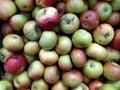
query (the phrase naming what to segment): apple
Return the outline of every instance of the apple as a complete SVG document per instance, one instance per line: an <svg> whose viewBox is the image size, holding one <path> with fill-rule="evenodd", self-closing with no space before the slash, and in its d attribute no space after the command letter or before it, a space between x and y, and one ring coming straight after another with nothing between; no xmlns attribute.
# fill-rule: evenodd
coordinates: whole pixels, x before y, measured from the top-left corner
<svg viewBox="0 0 120 90"><path fill-rule="evenodd" d="M32 11L35 6L35 1L33 0L14 0L14 2L19 10L22 11L28 12Z"/></svg>
<svg viewBox="0 0 120 90"><path fill-rule="evenodd" d="M62 80L65 85L72 88L77 87L81 84L83 80L83 76L81 72L75 69L70 69L72 70L67 71L62 74Z"/></svg>
<svg viewBox="0 0 120 90"><path fill-rule="evenodd" d="M120 9L120 4L119 6L120 2L119 0L112 0L111 4L113 9L113 11L119 11Z"/></svg>
<svg viewBox="0 0 120 90"><path fill-rule="evenodd" d="M101 90L117 90L117 88L114 88L116 87L111 84L106 84L108 83L104 84L98 89Z"/></svg>
<svg viewBox="0 0 120 90"><path fill-rule="evenodd" d="M120 13L116 11L114 11L114 13L113 11L111 15L106 22L112 26L114 27L119 25L120 21Z"/></svg>
<svg viewBox="0 0 120 90"><path fill-rule="evenodd" d="M41 36L39 40L39 43L40 47L41 47L46 50L52 50L55 46L57 42L57 34L53 31L43 31Z"/></svg>
<svg viewBox="0 0 120 90"><path fill-rule="evenodd" d="M88 60L84 66L83 69L83 73L88 77L92 79L95 79L101 76L103 72L103 67L101 62L97 60L93 59L88 59Z"/></svg>
<svg viewBox="0 0 120 90"><path fill-rule="evenodd" d="M91 78L90 78L83 73L83 81L86 85L87 84L91 81Z"/></svg>
<svg viewBox="0 0 120 90"><path fill-rule="evenodd" d="M69 54L64 54L66 55L60 55L58 61L58 65L60 69L64 71L68 71L72 69L73 65L72 64L71 59Z"/></svg>
<svg viewBox="0 0 120 90"><path fill-rule="evenodd" d="M114 29L111 25L106 23L101 23L103 24L100 24L94 29L93 34L93 38L95 42L100 44L103 45L107 45L113 40L114 36Z"/></svg>
<svg viewBox="0 0 120 90"><path fill-rule="evenodd" d="M1 47L0 50L0 60L2 63L6 63L5 62L9 56L10 56L14 53L10 51L3 47Z"/></svg>
<svg viewBox="0 0 120 90"><path fill-rule="evenodd" d="M118 63L114 62L106 62L105 64L104 62L103 69L103 73L104 77L108 79L109 80L113 81L120 80L120 65Z"/></svg>
<svg viewBox="0 0 120 90"><path fill-rule="evenodd" d="M63 35L61 36L60 37L59 35L58 40L55 47L55 51L59 54L68 54L72 48L72 42L70 38L70 37Z"/></svg>
<svg viewBox="0 0 120 90"><path fill-rule="evenodd" d="M39 52L39 58L40 62L44 65L53 65L57 63L59 57L58 53L54 50L47 50L41 49Z"/></svg>
<svg viewBox="0 0 120 90"><path fill-rule="evenodd" d="M13 29L13 30L20 31L23 29L24 25L28 20L28 18L23 14L17 14L13 15L11 18L10 16L9 23Z"/></svg>
<svg viewBox="0 0 120 90"><path fill-rule="evenodd" d="M52 65L50 66L46 66L45 69L43 76L44 80L49 84L54 84L58 82L60 78L60 75L58 67L56 65Z"/></svg>
<svg viewBox="0 0 120 90"><path fill-rule="evenodd" d="M42 79L36 80L34 80L31 85L31 90L49 90L49 86L48 83L46 83L44 79L40 78Z"/></svg>
<svg viewBox="0 0 120 90"><path fill-rule="evenodd" d="M54 7L46 7L41 9L37 12L36 16L36 20L39 25L42 29L47 30L54 28L59 22L60 20L60 16L58 10Z"/></svg>
<svg viewBox="0 0 120 90"><path fill-rule="evenodd" d="M7 20L13 15L17 13L17 8L14 2L15 1L9 0L0 0L0 19L5 21L6 20Z"/></svg>
<svg viewBox="0 0 120 90"><path fill-rule="evenodd" d="M20 54L14 54L10 56L9 56L5 62L4 65L4 70L9 73L12 74L19 74L23 72L26 68L27 64L26 57L25 59L24 55Z"/></svg>
<svg viewBox="0 0 120 90"><path fill-rule="evenodd" d="M118 62L120 59L120 54L119 50L117 50L113 48L110 46L105 46L105 47L107 51L107 55L105 59L102 61L105 62L111 61Z"/></svg>
<svg viewBox="0 0 120 90"><path fill-rule="evenodd" d="M64 84L62 80L61 80L56 83L57 84L52 85L51 90L69 90L69 88Z"/></svg>
<svg viewBox="0 0 120 90"><path fill-rule="evenodd" d="M111 84L117 88L117 90L119 90L120 88L120 80L116 80L118 81L109 81L105 83Z"/></svg>
<svg viewBox="0 0 120 90"><path fill-rule="evenodd" d="M28 75L31 79L36 80L37 80L41 78L44 72L44 68L45 68L43 64L38 60L36 60L32 62L29 66L27 71L28 73Z"/></svg>
<svg viewBox="0 0 120 90"><path fill-rule="evenodd" d="M80 26L80 22L78 16L76 14L70 13L65 13L60 19L59 25L62 32L66 34L71 34L75 32L79 27Z"/></svg>
<svg viewBox="0 0 120 90"><path fill-rule="evenodd" d="M8 90L13 90L13 85L11 81L7 80L1 80L0 83L0 90L5 90L10 89Z"/></svg>
<svg viewBox="0 0 120 90"><path fill-rule="evenodd" d="M57 1L58 0L35 0L37 6L42 7L49 7L54 5Z"/></svg>
<svg viewBox="0 0 120 90"><path fill-rule="evenodd" d="M2 80L8 80L12 82L13 80L14 75L7 72L6 71L2 77Z"/></svg>
<svg viewBox="0 0 120 90"><path fill-rule="evenodd" d="M3 38L2 43L4 47L8 50L12 51L13 52L17 52L22 50L24 46L24 42L20 35L14 34L9 34Z"/></svg>
<svg viewBox="0 0 120 90"><path fill-rule="evenodd" d="M93 81L89 82L88 86L89 90L99 90L99 88L105 83L103 81L95 79L96 80L91 80Z"/></svg>
<svg viewBox="0 0 120 90"><path fill-rule="evenodd" d="M29 55L36 55L40 50L40 46L38 41L28 41L24 46L24 52Z"/></svg>
<svg viewBox="0 0 120 90"><path fill-rule="evenodd" d="M39 40L39 38L40 38L42 33L42 29L39 27L38 23L34 20L28 20L30 21L26 22L23 28L23 32L27 39L28 38L30 40Z"/></svg>
<svg viewBox="0 0 120 90"><path fill-rule="evenodd" d="M88 0L88 2L90 9L93 9L94 5L100 0Z"/></svg>
<svg viewBox="0 0 120 90"><path fill-rule="evenodd" d="M82 68L85 64L87 61L87 57L84 50L83 49L73 48L70 53L70 55L72 62L74 65L75 66L79 68Z"/></svg>
<svg viewBox="0 0 120 90"><path fill-rule="evenodd" d="M107 21L110 16L111 16L112 12L112 7L110 3L103 1L99 1L101 2L98 2L94 5L93 10L98 13L100 20L100 22L104 22Z"/></svg>
<svg viewBox="0 0 120 90"><path fill-rule="evenodd" d="M77 87L71 89L73 90L89 90L88 86L84 83L82 83Z"/></svg>
<svg viewBox="0 0 120 90"><path fill-rule="evenodd" d="M28 77L27 71L25 71L21 73L14 76L13 79L13 83L14 87L18 90L26 90L29 86L30 88L30 86L32 82L32 81L29 76Z"/></svg>
<svg viewBox="0 0 120 90"><path fill-rule="evenodd" d="M104 60L106 58L107 54L107 50L105 49L106 48L101 45L97 43L93 42L88 48L86 48L85 52L87 56L98 60Z"/></svg>
<svg viewBox="0 0 120 90"><path fill-rule="evenodd" d="M74 47L79 48L85 48L89 47L92 42L92 35L89 33L91 32L89 32L84 29L79 29L73 33L72 36L72 42Z"/></svg>
<svg viewBox="0 0 120 90"><path fill-rule="evenodd" d="M80 23L82 28L89 31L94 29L95 28L96 28L99 23L99 15L97 14L98 13L92 10L87 10L83 12L80 16ZM93 21L94 21L94 22L93 23Z"/></svg>
<svg viewBox="0 0 120 90"><path fill-rule="evenodd" d="M120 36L119 38L120 34L120 29L116 29L118 30L115 30L115 34L113 40L111 42L111 47L117 50L120 50Z"/></svg>
<svg viewBox="0 0 120 90"><path fill-rule="evenodd" d="M66 3L66 12L69 13L75 13L79 14L83 12L85 8L85 2L82 0L67 0Z"/></svg>

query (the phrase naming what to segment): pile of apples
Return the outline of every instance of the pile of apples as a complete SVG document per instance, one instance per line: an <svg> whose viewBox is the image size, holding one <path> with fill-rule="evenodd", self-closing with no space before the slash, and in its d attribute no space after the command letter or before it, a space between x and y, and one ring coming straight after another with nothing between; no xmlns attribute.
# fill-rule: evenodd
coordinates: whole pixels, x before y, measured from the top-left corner
<svg viewBox="0 0 120 90"><path fill-rule="evenodd" d="M120 90L120 0L0 0L0 30L3 37L2 42L2 46L0 49L0 62L3 63L4 73L0 82L0 90Z"/></svg>

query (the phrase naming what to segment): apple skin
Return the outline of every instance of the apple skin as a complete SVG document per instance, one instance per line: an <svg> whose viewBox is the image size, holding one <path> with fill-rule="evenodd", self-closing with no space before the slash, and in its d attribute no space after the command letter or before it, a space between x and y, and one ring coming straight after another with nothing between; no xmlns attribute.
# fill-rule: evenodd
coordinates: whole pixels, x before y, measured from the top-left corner
<svg viewBox="0 0 120 90"><path fill-rule="evenodd" d="M107 45L113 40L114 36L114 29L111 25L106 23L101 23L103 24L99 24L94 30L93 33L93 37L94 41L100 44L101 45Z"/></svg>
<svg viewBox="0 0 120 90"><path fill-rule="evenodd" d="M48 83L45 82L45 80L41 78L42 79L36 80L34 80L31 85L31 90L36 90L34 89L41 90L49 90L49 86Z"/></svg>
<svg viewBox="0 0 120 90"><path fill-rule="evenodd" d="M28 75L27 71L25 71L21 73L14 76L13 79L13 83L14 87L18 90L26 90L29 86L30 88L30 86L32 82L32 81Z"/></svg>
<svg viewBox="0 0 120 90"><path fill-rule="evenodd" d="M116 80L118 81L110 81L106 82L106 83L114 85L117 89L118 90L120 89L120 80Z"/></svg>
<svg viewBox="0 0 120 90"><path fill-rule="evenodd" d="M27 64L26 57L25 59L24 55L20 54L14 54L10 56L9 56L5 62L4 65L4 70L9 73L12 74L19 74L23 72L26 68Z"/></svg>
<svg viewBox="0 0 120 90"><path fill-rule="evenodd" d="M32 18L35 20L37 12L41 9L42 9L42 7L36 6L35 6L31 13Z"/></svg>
<svg viewBox="0 0 120 90"><path fill-rule="evenodd" d="M76 48L73 48L70 53L71 58L72 62L74 65L75 66L79 68L83 67L87 61L87 57L84 50Z"/></svg>
<svg viewBox="0 0 120 90"><path fill-rule="evenodd" d="M78 86L82 83L83 79L83 76L81 72L75 69L72 69L68 71L63 73L62 78L63 83L67 86L73 88Z"/></svg>
<svg viewBox="0 0 120 90"><path fill-rule="evenodd" d="M84 65L83 69L83 73L88 77L92 79L95 79L101 76L103 72L103 67L101 62L97 60L93 59L88 59L87 63Z"/></svg>
<svg viewBox="0 0 120 90"><path fill-rule="evenodd" d="M113 11L119 11L120 10L120 6L119 3L120 5L120 0L112 0L111 4L113 9Z"/></svg>
<svg viewBox="0 0 120 90"><path fill-rule="evenodd" d="M105 83L103 81L95 79L96 80L91 80L93 81L89 82L88 86L89 90L97 90Z"/></svg>
<svg viewBox="0 0 120 90"><path fill-rule="evenodd" d="M8 80L1 80L0 83L0 90L8 90L6 89L13 90L14 88L12 82Z"/></svg>
<svg viewBox="0 0 120 90"><path fill-rule="evenodd" d="M82 28L89 31L94 29L95 28L96 28L99 23L99 16L95 11L91 10L87 10L83 12L80 16L80 23ZM94 21L94 22L93 23L93 21Z"/></svg>
<svg viewBox="0 0 120 90"><path fill-rule="evenodd" d="M104 60L105 59L107 55L107 51L106 51L105 47L104 47L101 45L97 43L95 43L93 42L88 48L87 47L85 51L87 56L98 60Z"/></svg>
<svg viewBox="0 0 120 90"><path fill-rule="evenodd" d="M108 19L112 13L112 7L110 3L101 1L102 2L98 2L94 5L93 10L98 13L100 20L100 22L104 22L108 20Z"/></svg>
<svg viewBox="0 0 120 90"><path fill-rule="evenodd" d="M59 22L60 21L60 17L59 13L57 9L53 7L45 7L47 8L43 8L38 11L36 15L36 20L39 25L42 29L47 30L54 28Z"/></svg>
<svg viewBox="0 0 120 90"><path fill-rule="evenodd" d="M22 11L28 12L32 11L35 6L35 1L33 0L14 0L14 2L19 10Z"/></svg>
<svg viewBox="0 0 120 90"><path fill-rule="evenodd" d="M115 30L115 35L111 43L111 47L117 50L120 50L120 36L119 38L120 34L120 29L116 29L118 30Z"/></svg>
<svg viewBox="0 0 120 90"><path fill-rule="evenodd" d="M88 86L84 83L82 83L77 87L71 89L73 90L89 90Z"/></svg>
<svg viewBox="0 0 120 90"><path fill-rule="evenodd" d="M114 62L106 62L105 64L104 62L103 69L103 73L104 77L108 79L109 80L113 81L120 80L120 65L118 63Z"/></svg>
<svg viewBox="0 0 120 90"><path fill-rule="evenodd" d="M94 5L99 1L97 0L88 0L89 7L92 9L93 9Z"/></svg>
<svg viewBox="0 0 120 90"><path fill-rule="evenodd" d="M83 0L67 0L66 3L66 12L69 13L75 13L79 14L83 12L85 8L85 4Z"/></svg>
<svg viewBox="0 0 120 90"><path fill-rule="evenodd" d="M71 13L67 13L63 15L60 19L59 25L62 32L66 34L71 34L75 32L79 27L80 26L80 22L78 16L75 14Z"/></svg>
<svg viewBox="0 0 120 90"><path fill-rule="evenodd" d="M8 35L3 38L3 39L2 43L5 48L13 52L17 52L22 50L24 46L24 42L20 35L14 34L10 34Z"/></svg>
<svg viewBox="0 0 120 90"><path fill-rule="evenodd" d="M13 15L17 13L17 8L14 2L10 0L0 0L0 19L3 20L7 20Z"/></svg>
<svg viewBox="0 0 120 90"><path fill-rule="evenodd" d="M117 90L114 85L105 83L106 84L104 84L98 89L101 90Z"/></svg>

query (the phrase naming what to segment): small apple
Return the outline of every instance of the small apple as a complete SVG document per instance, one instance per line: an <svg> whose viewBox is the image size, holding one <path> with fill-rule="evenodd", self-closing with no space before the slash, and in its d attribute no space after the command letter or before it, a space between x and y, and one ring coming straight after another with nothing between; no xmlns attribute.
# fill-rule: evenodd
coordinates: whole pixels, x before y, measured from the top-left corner
<svg viewBox="0 0 120 90"><path fill-rule="evenodd" d="M58 40L55 47L55 51L59 54L68 54L72 48L72 42L70 38L70 37L63 35L61 36L60 37L59 35Z"/></svg>
<svg viewBox="0 0 120 90"><path fill-rule="evenodd" d="M84 66L83 69L83 73L88 77L92 79L95 79L101 76L103 72L103 67L101 62L97 60L93 59L88 59L88 60Z"/></svg>
<svg viewBox="0 0 120 90"><path fill-rule="evenodd" d="M14 34L8 34L8 35L4 37L2 42L4 47L9 50L15 52L21 51L22 50L24 46L24 42L22 38L21 39L20 35Z"/></svg>
<svg viewBox="0 0 120 90"><path fill-rule="evenodd" d="M76 48L73 48L70 53L71 58L72 62L74 65L75 66L79 68L83 67L87 61L87 57L84 50Z"/></svg>
<svg viewBox="0 0 120 90"><path fill-rule="evenodd" d="M53 31L43 31L41 36L39 40L39 44L42 48L46 50L50 50L54 48L57 42L57 34Z"/></svg>
<svg viewBox="0 0 120 90"><path fill-rule="evenodd" d="M111 84L108 84L106 83L102 85L99 89L100 90L117 90L117 88Z"/></svg>
<svg viewBox="0 0 120 90"><path fill-rule="evenodd" d="M99 24L94 30L93 33L93 37L94 41L102 45L107 45L113 40L114 36L114 29L111 25L106 23L101 23L103 24Z"/></svg>
<svg viewBox="0 0 120 90"><path fill-rule="evenodd" d="M39 59L42 64L47 65L55 65L53 64L57 63L59 57L58 53L54 50L47 50L41 49L39 52Z"/></svg>
<svg viewBox="0 0 120 90"><path fill-rule="evenodd" d="M24 46L24 52L29 55L36 55L40 50L40 46L38 41L28 41Z"/></svg>
<svg viewBox="0 0 120 90"><path fill-rule="evenodd" d="M117 50L120 50L120 36L119 38L120 34L120 29L116 29L118 30L115 30L115 34L113 40L111 42L111 47Z"/></svg>
<svg viewBox="0 0 120 90"><path fill-rule="evenodd" d="M36 80L34 80L31 85L31 90L49 90L49 86L48 83L45 82L44 79L40 78L42 79Z"/></svg>
<svg viewBox="0 0 120 90"><path fill-rule="evenodd" d="M12 74L19 74L23 72L26 68L27 64L26 58L21 54L14 54L10 56L9 56L5 62L4 65L4 70L9 73Z"/></svg>
<svg viewBox="0 0 120 90"><path fill-rule="evenodd" d="M34 20L28 20L30 21L26 22L23 28L23 32L27 39L28 38L30 40L39 40L39 38L40 38L42 33L42 29L39 27L38 23Z"/></svg>
<svg viewBox="0 0 120 90"><path fill-rule="evenodd" d="M60 75L58 67L56 65L52 65L50 66L46 66L45 69L43 77L45 81L49 84L54 84L58 82L60 78Z"/></svg>
<svg viewBox="0 0 120 90"><path fill-rule="evenodd" d="M106 51L105 47L104 47L101 45L97 43L93 42L88 48L87 47L85 51L87 56L98 60L104 60L105 59L107 55L107 51Z"/></svg>
<svg viewBox="0 0 120 90"><path fill-rule="evenodd" d="M62 32L66 34L71 34L76 31L79 27L80 26L80 22L78 16L75 14L71 13L67 13L63 15L60 19L59 25Z"/></svg>
<svg viewBox="0 0 120 90"><path fill-rule="evenodd" d="M14 89L12 82L8 80L0 80L0 90L9 90L7 89L11 90L15 90Z"/></svg>
<svg viewBox="0 0 120 90"><path fill-rule="evenodd" d="M85 8L85 2L82 0L67 0L66 3L66 12L69 13L77 13L78 14L83 12Z"/></svg>
<svg viewBox="0 0 120 90"><path fill-rule="evenodd" d="M29 77L27 71L25 71L21 73L14 76L13 79L13 83L14 87L18 90L26 90L29 86L30 88L30 86L32 82L32 81Z"/></svg>
<svg viewBox="0 0 120 90"><path fill-rule="evenodd" d="M88 0L88 2L90 9L93 9L94 5L100 0Z"/></svg>
<svg viewBox="0 0 120 90"><path fill-rule="evenodd" d="M77 87L71 89L73 90L89 90L88 86L84 83L82 83Z"/></svg>
<svg viewBox="0 0 120 90"><path fill-rule="evenodd" d="M58 61L58 65L61 70L66 71L70 71L68 70L72 69L73 65L72 64L71 59L69 54L64 54L66 55L60 55Z"/></svg>
<svg viewBox="0 0 120 90"><path fill-rule="evenodd" d="M98 13L100 20L100 22L104 22L107 21L110 16L111 16L112 12L112 7L110 3L102 1L101 1L99 2L98 2L94 5L93 10Z"/></svg>
<svg viewBox="0 0 120 90"><path fill-rule="evenodd" d="M31 79L36 80L37 80L41 78L44 72L44 65L38 60L36 60L32 62L29 66L27 71L28 73L28 75Z"/></svg>
<svg viewBox="0 0 120 90"><path fill-rule="evenodd" d="M13 15L11 18L10 16L9 23L13 29L13 30L20 31L23 29L24 25L28 20L28 18L23 14L17 14Z"/></svg>
<svg viewBox="0 0 120 90"><path fill-rule="evenodd" d="M63 73L62 78L63 83L67 86L72 88L77 87L81 84L83 80L83 76L81 72L75 69L72 69L68 71Z"/></svg>
<svg viewBox="0 0 120 90"><path fill-rule="evenodd" d="M54 7L45 7L47 8L43 8L38 11L36 15L36 20L39 25L42 29L47 30L54 28L59 22L60 20L60 16L58 10Z"/></svg>
<svg viewBox="0 0 120 90"><path fill-rule="evenodd" d="M118 63L114 62L106 62L105 64L104 62L103 69L103 73L104 77L108 79L109 80L113 81L120 80L120 65Z"/></svg>
<svg viewBox="0 0 120 90"><path fill-rule="evenodd" d="M89 32L84 29L79 29L73 33L72 38L72 42L74 46L74 47L79 48L85 48L89 47L92 42L92 35L89 33L91 32Z"/></svg>
<svg viewBox="0 0 120 90"><path fill-rule="evenodd" d="M14 2L15 1L9 0L0 0L0 19L3 20L7 20L13 15L17 13L17 8Z"/></svg>
<svg viewBox="0 0 120 90"><path fill-rule="evenodd" d="M14 0L14 2L19 10L22 11L28 12L32 11L35 6L35 1L33 0Z"/></svg>
<svg viewBox="0 0 120 90"><path fill-rule="evenodd" d="M7 72L6 71L2 77L2 80L8 80L12 82L13 80L14 75Z"/></svg>
<svg viewBox="0 0 120 90"><path fill-rule="evenodd" d="M95 28L96 28L99 23L99 16L95 11L91 10L87 10L83 12L80 16L80 23L82 28L89 31L94 29ZM93 21L94 21L94 22L93 23Z"/></svg>

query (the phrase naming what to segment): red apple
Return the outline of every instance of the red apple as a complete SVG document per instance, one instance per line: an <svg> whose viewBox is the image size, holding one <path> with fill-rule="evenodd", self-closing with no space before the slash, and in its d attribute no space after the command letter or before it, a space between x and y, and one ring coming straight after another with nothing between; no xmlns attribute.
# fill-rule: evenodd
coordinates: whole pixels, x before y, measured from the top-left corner
<svg viewBox="0 0 120 90"><path fill-rule="evenodd" d="M40 26L41 28L46 29L51 29L55 27L59 22L60 21L60 17L59 13L57 9L53 7L48 7L40 9L36 15L36 20Z"/></svg>
<svg viewBox="0 0 120 90"><path fill-rule="evenodd" d="M114 49L119 50L120 50L120 29L118 29L115 31L115 35L111 43L111 45Z"/></svg>
<svg viewBox="0 0 120 90"><path fill-rule="evenodd" d="M15 54L10 56L9 56L6 61L5 60L4 67L5 71L11 74L19 74L23 72L26 68L27 62L25 57L21 54Z"/></svg>

